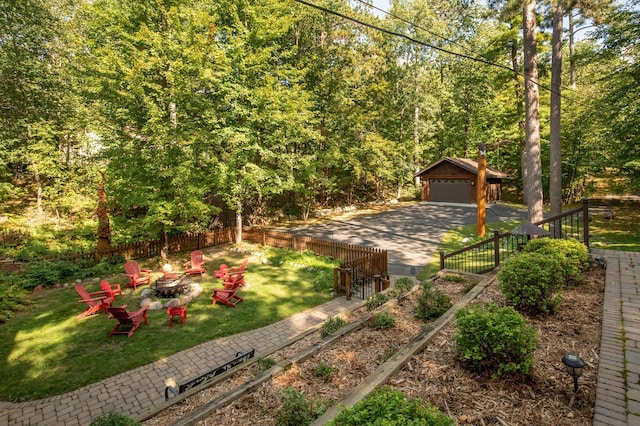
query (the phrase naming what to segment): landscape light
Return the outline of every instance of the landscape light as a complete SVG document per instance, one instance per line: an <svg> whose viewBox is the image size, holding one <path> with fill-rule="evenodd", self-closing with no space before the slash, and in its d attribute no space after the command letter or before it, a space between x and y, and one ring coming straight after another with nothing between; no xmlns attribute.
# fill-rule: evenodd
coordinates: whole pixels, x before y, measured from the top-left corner
<svg viewBox="0 0 640 426"><path fill-rule="evenodd" d="M583 360L577 355L569 354L563 356L562 361L566 367L567 373L573 378L574 382L574 393L578 392L578 379L582 374L582 370L585 364Z"/></svg>

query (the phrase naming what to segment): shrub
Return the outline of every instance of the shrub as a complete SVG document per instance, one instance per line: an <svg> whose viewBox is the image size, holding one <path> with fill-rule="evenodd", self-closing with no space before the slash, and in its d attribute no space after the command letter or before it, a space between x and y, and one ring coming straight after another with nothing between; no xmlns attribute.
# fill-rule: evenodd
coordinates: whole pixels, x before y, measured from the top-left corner
<svg viewBox="0 0 640 426"><path fill-rule="evenodd" d="M316 418L326 410L326 405L315 400L308 399L299 391L293 388L288 388L281 391L283 398L282 405L275 411L275 418L278 425L287 426L308 425Z"/></svg>
<svg viewBox="0 0 640 426"><path fill-rule="evenodd" d="M559 262L553 257L539 253L521 253L506 260L497 275L500 281L500 289L509 303L513 305L517 310L533 313L551 313L559 305L561 298L556 292L561 288L563 280Z"/></svg>
<svg viewBox="0 0 640 426"><path fill-rule="evenodd" d="M465 281L464 285L462 290L464 294L468 293L470 291L475 287L478 282L478 280L473 278L469 278L469 279Z"/></svg>
<svg viewBox="0 0 640 426"><path fill-rule="evenodd" d="M30 301L28 292L23 289L20 284L15 283L11 276L0 275L0 323L4 322L11 317L12 313L13 312L29 304Z"/></svg>
<svg viewBox="0 0 640 426"><path fill-rule="evenodd" d="M26 278L25 288L32 289L39 285L42 285L46 287L63 282L71 278L80 271L80 268L72 262L66 261L51 262L47 261L42 261L38 262L30 262L25 278Z"/></svg>
<svg viewBox="0 0 640 426"><path fill-rule="evenodd" d="M401 392L392 389L386 386L376 389L352 407L346 408L326 425L337 426L352 426L368 425L403 426L407 425L416 426L455 426L454 420L442 413L435 407L418 398L410 400Z"/></svg>
<svg viewBox="0 0 640 426"><path fill-rule="evenodd" d="M389 298L386 294L382 293L376 293L369 297L368 297L365 304L368 311L374 310L375 309L381 306L386 303L389 299Z"/></svg>
<svg viewBox="0 0 640 426"><path fill-rule="evenodd" d="M457 274L445 274L442 278L444 281L461 283L465 282L465 277L461 275Z"/></svg>
<svg viewBox="0 0 640 426"><path fill-rule="evenodd" d="M567 239L537 238L529 242L523 249L523 253L540 253L546 256L554 257L559 261L564 277L565 283L571 285L580 284L584 282L584 277L581 273L589 267L589 253L587 247L582 243L574 239Z"/></svg>
<svg viewBox="0 0 640 426"><path fill-rule="evenodd" d="M314 276L313 280L313 284L315 291L319 292L328 291L329 289L333 290L333 271L323 270L325 271L320 271Z"/></svg>
<svg viewBox="0 0 640 426"><path fill-rule="evenodd" d="M275 359L271 358L263 358L258 360L256 364L255 375L258 375L276 365L277 361Z"/></svg>
<svg viewBox="0 0 640 426"><path fill-rule="evenodd" d="M321 330L321 337L324 338L334 333L338 330L346 325L346 321L340 317L329 317L323 324Z"/></svg>
<svg viewBox="0 0 640 426"><path fill-rule="evenodd" d="M141 423L119 413L112 412L107 414L100 416L96 418L91 421L90 426L134 426L141 425Z"/></svg>
<svg viewBox="0 0 640 426"><path fill-rule="evenodd" d="M395 324L395 319L387 309L375 315L370 319L371 326L379 330L393 327Z"/></svg>
<svg viewBox="0 0 640 426"><path fill-rule="evenodd" d="M528 325L523 317L511 307L499 308L495 305L491 304L486 306L475 305L469 308L460 309L456 313L457 324L455 337L456 345L456 350L461 358L473 369L483 370L493 373L494 377L507 373L519 373L528 374L533 365L532 354L538 346L538 335L534 327Z"/></svg>
<svg viewBox="0 0 640 426"><path fill-rule="evenodd" d="M432 283L428 282L423 284L422 292L418 299L418 304L416 307L414 312L416 317L423 320L429 320L438 317L448 310L452 305L451 298L441 290L433 287Z"/></svg>
<svg viewBox="0 0 640 426"><path fill-rule="evenodd" d="M414 282L411 278L407 277L401 277L394 282L394 294L397 296L404 293L408 292L413 286Z"/></svg>
<svg viewBox="0 0 640 426"><path fill-rule="evenodd" d="M329 376L340 369L337 368L325 363L321 363L315 367L313 371L314 376L319 377L323 377L325 378Z"/></svg>

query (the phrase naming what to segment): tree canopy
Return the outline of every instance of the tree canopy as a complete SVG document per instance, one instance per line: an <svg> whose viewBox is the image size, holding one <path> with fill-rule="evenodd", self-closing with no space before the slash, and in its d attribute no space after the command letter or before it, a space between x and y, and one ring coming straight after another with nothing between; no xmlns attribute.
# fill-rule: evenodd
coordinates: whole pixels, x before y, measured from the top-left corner
<svg viewBox="0 0 640 426"><path fill-rule="evenodd" d="M489 2L392 0L388 14L376 13L361 1L323 0L311 1L325 11L291 0L27 0L0 4L0 199L6 205L35 206L34 212L86 216L94 213L102 173L116 240L205 229L221 222L226 211L250 225L282 216L306 216L315 209L417 195L413 172L445 156L474 156L477 142L485 142L488 164L510 173L515 194L527 187L521 181L525 142L522 19L522 2ZM638 148L639 13L637 0L595 11L590 2L564 5L565 13L580 14L591 31L583 31L575 45L562 44L567 58L561 70L576 87L561 91L562 202L569 202L585 195L588 179L608 168L630 182L640 181L640 156ZM542 180L546 201L549 187L551 51L550 31L543 18L549 5L538 1L537 49Z"/></svg>

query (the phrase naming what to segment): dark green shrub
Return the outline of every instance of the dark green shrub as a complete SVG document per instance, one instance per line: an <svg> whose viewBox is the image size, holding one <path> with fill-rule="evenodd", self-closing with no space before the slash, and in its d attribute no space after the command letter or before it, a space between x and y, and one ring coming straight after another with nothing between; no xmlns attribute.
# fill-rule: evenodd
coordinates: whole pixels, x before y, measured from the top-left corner
<svg viewBox="0 0 640 426"><path fill-rule="evenodd" d="M15 277L2 274L0 277L0 323L4 322L11 317L13 312L29 304L30 303L29 294L21 285L21 283L16 282Z"/></svg>
<svg viewBox="0 0 640 426"><path fill-rule="evenodd" d="M283 401L281 406L276 410L275 415L276 422L280 426L289 426L308 425L326 410L326 404L312 399L308 399L299 391L293 388L287 388L282 391Z"/></svg>
<svg viewBox="0 0 640 426"><path fill-rule="evenodd" d="M141 423L119 413L112 412L107 414L100 416L94 419L90 422L90 426L136 426L141 425Z"/></svg>
<svg viewBox="0 0 640 426"><path fill-rule="evenodd" d="M562 287L563 277L559 262L552 256L539 253L521 253L506 260L497 275L500 281L500 289L509 303L518 310L533 313L551 313L560 303L561 297L557 292Z"/></svg>
<svg viewBox="0 0 640 426"><path fill-rule="evenodd" d="M524 253L538 253L555 258L559 261L566 284L571 285L580 284L584 282L584 276L581 274L589 267L589 253L587 247L582 243L574 239L567 239L537 238L527 243L523 250Z"/></svg>
<svg viewBox="0 0 640 426"><path fill-rule="evenodd" d="M528 374L533 365L532 354L538 346L538 335L534 327L528 325L523 317L511 307L499 308L495 305L491 304L486 306L475 305L469 308L460 309L456 313L457 324L455 337L456 343L456 350L461 358L473 369L489 372L495 377L507 373L519 373Z"/></svg>
<svg viewBox="0 0 640 426"><path fill-rule="evenodd" d="M335 426L350 426L373 425L396 426L455 426L454 420L442 413L435 407L418 398L410 400L401 392L392 389L384 385L379 389L375 390L352 407L346 408L340 412L341 413L326 425Z"/></svg>
<svg viewBox="0 0 640 426"><path fill-rule="evenodd" d="M321 337L324 338L332 334L338 330L346 325L346 321L340 317L331 317L326 320L323 324L321 330Z"/></svg>
<svg viewBox="0 0 640 426"><path fill-rule="evenodd" d="M313 284L315 291L319 292L328 291L329 289L333 289L333 272L327 270L325 271L320 271L314 276L313 280Z"/></svg>
<svg viewBox="0 0 640 426"><path fill-rule="evenodd" d="M315 367L313 371L314 376L326 378L339 370L338 368L325 363L321 363Z"/></svg>
<svg viewBox="0 0 640 426"><path fill-rule="evenodd" d="M416 307L414 312L416 317L423 320L428 320L439 317L453 305L450 297L440 289L433 287L432 283L427 282L423 284L422 292L418 300L418 304Z"/></svg>
<svg viewBox="0 0 640 426"><path fill-rule="evenodd" d="M414 280L409 277L401 277L394 282L394 292L395 296L408 292L414 285Z"/></svg>
<svg viewBox="0 0 640 426"><path fill-rule="evenodd" d="M389 297L384 293L376 293L369 297L368 297L365 304L368 311L374 310L375 309L381 306L386 303L389 299Z"/></svg>
<svg viewBox="0 0 640 426"><path fill-rule="evenodd" d="M370 319L371 326L379 330L384 329L390 328L394 326L396 321L387 308L386 310L375 315Z"/></svg>
<svg viewBox="0 0 640 426"><path fill-rule="evenodd" d="M42 285L46 287L62 283L69 280L79 273L80 269L77 265L71 262L63 260L64 261L52 262L48 261L32 262L30 263L25 277L26 279L25 288L32 289L39 285Z"/></svg>

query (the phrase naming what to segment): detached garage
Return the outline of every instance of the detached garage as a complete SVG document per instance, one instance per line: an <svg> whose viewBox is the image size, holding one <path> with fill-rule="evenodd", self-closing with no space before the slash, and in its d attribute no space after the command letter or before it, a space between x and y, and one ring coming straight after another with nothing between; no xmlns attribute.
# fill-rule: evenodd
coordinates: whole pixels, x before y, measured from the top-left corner
<svg viewBox="0 0 640 426"><path fill-rule="evenodd" d="M462 203L476 203L477 173L478 165L476 161L463 158L444 157L414 175L422 179L422 188L421 199L425 201ZM487 203L501 200L501 191L502 180L509 176L487 165L486 171L487 183Z"/></svg>

